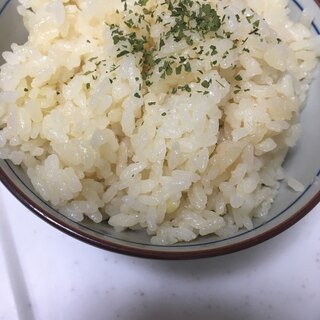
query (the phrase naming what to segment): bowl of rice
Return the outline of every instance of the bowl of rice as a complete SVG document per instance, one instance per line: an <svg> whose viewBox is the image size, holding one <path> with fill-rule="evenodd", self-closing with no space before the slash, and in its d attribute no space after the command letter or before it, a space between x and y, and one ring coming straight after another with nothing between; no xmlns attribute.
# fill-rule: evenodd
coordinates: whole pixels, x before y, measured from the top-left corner
<svg viewBox="0 0 320 320"><path fill-rule="evenodd" d="M320 81L319 68L320 44L320 16L319 1L295 0L93 0L0 0L0 30L7 30L0 40L0 181L31 211L53 226L78 239L107 250L141 257L163 259L188 259L214 256L233 252L255 245L280 233L298 221L320 201L320 125Z"/></svg>

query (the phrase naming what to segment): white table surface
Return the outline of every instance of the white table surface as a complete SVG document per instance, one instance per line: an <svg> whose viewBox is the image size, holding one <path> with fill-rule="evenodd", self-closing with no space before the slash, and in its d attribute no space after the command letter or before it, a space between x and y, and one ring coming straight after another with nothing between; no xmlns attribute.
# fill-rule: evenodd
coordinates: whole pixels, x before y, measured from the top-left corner
<svg viewBox="0 0 320 320"><path fill-rule="evenodd" d="M269 319L292 320L320 320L320 205L316 208L300 222L279 236L253 248L227 256L195 261L156 261L134 258L108 252L95 248L67 236L43 222L22 206L4 187L0 185L0 268L0 320L19 319L60 320L112 320L116 319L135 320L179 319L188 320L260 320Z"/></svg>

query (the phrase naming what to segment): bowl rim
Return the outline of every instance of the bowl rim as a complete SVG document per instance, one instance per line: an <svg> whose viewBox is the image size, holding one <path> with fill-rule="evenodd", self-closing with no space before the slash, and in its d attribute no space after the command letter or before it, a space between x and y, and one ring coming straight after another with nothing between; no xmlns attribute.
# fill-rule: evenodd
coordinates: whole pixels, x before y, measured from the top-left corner
<svg viewBox="0 0 320 320"><path fill-rule="evenodd" d="M30 197L20 189L6 173L1 165L4 160L0 160L0 165L0 182L10 191L12 195L28 209L41 219L57 229L74 238L83 242L94 246L98 248L113 252L141 258L146 258L164 260L187 260L212 257L224 255L240 251L255 246L276 236L289 228L299 221L315 207L320 201L320 190L308 201L292 215L280 223L269 229L257 235L232 244L228 244L220 247L214 248L198 249L195 251L167 251L146 249L128 246L112 242L87 233L72 226L50 213L38 204ZM11 0L7 0L4 5L1 11L2 12ZM320 0L313 1L320 7ZM296 4L297 0L293 0Z"/></svg>
<svg viewBox="0 0 320 320"><path fill-rule="evenodd" d="M113 252L141 258L146 258L164 260L187 260L212 257L224 255L240 251L255 246L276 236L291 227L311 211L320 201L320 190L304 205L292 215L285 220L270 229L250 238L231 244L215 248L199 249L195 251L167 251L146 249L128 246L112 242L87 233L68 224L52 214L38 204L20 189L10 178L0 165L0 180L16 199L18 199L23 205L37 216L59 230L81 241L99 248Z"/></svg>

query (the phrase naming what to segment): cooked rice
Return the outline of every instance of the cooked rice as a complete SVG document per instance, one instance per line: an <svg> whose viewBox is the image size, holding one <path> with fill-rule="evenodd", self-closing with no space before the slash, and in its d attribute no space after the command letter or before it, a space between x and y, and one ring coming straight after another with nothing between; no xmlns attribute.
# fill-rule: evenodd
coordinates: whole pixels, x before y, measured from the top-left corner
<svg viewBox="0 0 320 320"><path fill-rule="evenodd" d="M143 77L140 53L124 52L120 42L115 41L112 24L118 25L126 34L130 32L129 18L141 27L135 34L146 34L146 23L129 11L142 13L142 8L133 1L109 0L20 0L19 12L30 35L25 45L12 45L12 51L3 53L6 62L0 69L0 158L10 160L17 165L22 165L39 195L72 220L82 221L86 215L95 222L106 221L117 230L122 231L128 228L146 230L154 244L173 244L180 241L190 241L201 235L215 234L221 237L232 235L242 228L252 229L253 218L267 215L282 180L287 179L281 167L289 147L294 147L301 131L298 121L299 110L305 100L320 51L319 43L304 24L290 21L287 0L202 0L191 5L195 13L204 4L210 3L223 23L219 29L203 39L197 33L179 41L169 36L157 52L157 57L176 60L183 56L181 69L172 62L164 75L155 65L147 87ZM153 11L148 36L148 45L160 43L160 36L176 22L164 0L149 0L144 8ZM288 178L287 183L297 191L303 191L303 187L296 179ZM162 23L155 23L157 17L161 17ZM310 13L303 20L310 22ZM181 1L171 1L176 5Z"/></svg>

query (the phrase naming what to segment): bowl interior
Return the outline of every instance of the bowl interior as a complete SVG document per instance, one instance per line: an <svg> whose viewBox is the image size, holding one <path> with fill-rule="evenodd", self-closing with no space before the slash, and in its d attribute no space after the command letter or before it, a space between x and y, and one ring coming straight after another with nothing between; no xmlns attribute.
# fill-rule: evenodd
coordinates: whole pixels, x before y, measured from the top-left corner
<svg viewBox="0 0 320 320"><path fill-rule="evenodd" d="M303 128L303 133L296 147L289 152L284 165L286 172L303 183L305 187L304 193L297 193L291 190L283 182L279 193L268 216L264 219L254 219L254 229L249 231L242 230L232 237L225 239L220 239L215 236L201 237L190 243L182 243L172 246L156 246L150 244L150 238L142 231L129 231L122 233L115 232L107 223L96 224L87 219L80 223L75 223L62 215L48 204L41 200L34 190L29 180L23 170L7 161L0 160L0 172L2 181L14 195L30 209L51 224L80 239L101 247L108 249L141 256L164 257L170 257L174 256L189 257L212 255L234 251L244 246L249 246L275 234L296 221L319 201L320 180L320 155L319 150L320 128L319 124L320 114L319 101L320 75L320 66L309 94L306 106L300 115ZM22 18L16 13L17 0L6 1L0 0L0 30L8 30L0 40L0 52L8 50L13 42L21 44L26 40L27 35L22 23ZM319 34L320 22L320 11L314 1L290 1L291 14L294 19L298 19L302 8L308 7L318 12L313 24L313 32ZM4 61L0 57L0 64Z"/></svg>

